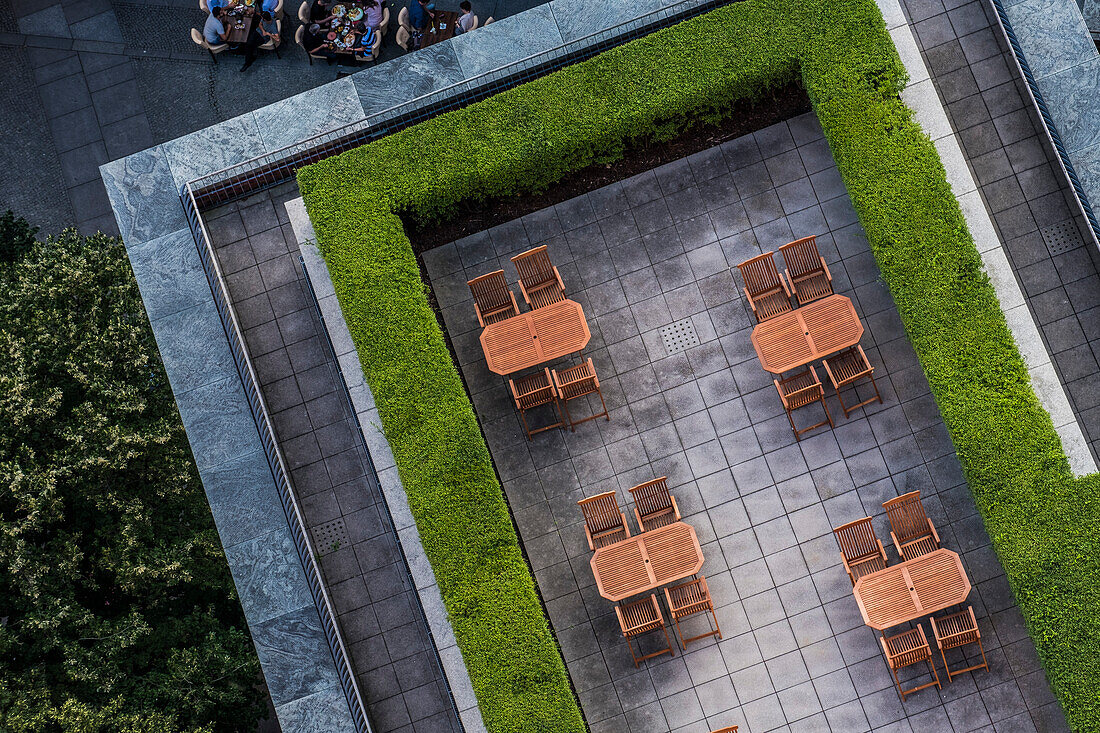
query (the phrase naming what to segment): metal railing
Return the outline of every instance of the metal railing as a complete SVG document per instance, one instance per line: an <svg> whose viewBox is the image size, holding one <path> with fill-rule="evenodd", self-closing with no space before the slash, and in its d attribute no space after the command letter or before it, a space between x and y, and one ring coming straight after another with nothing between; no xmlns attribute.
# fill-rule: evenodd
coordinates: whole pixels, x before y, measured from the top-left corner
<svg viewBox="0 0 1100 733"><path fill-rule="evenodd" d="M1024 78L1029 92L1043 122L1048 138L1055 148L1062 168L1070 182L1079 206L1092 231L1095 245L1100 246L1100 224L1075 169L1051 115L1006 13L1002 0L991 0L996 10L999 24L1009 44L1018 69Z"/></svg>
<svg viewBox="0 0 1100 733"><path fill-rule="evenodd" d="M449 111L461 108L638 38L657 30L729 3L732 0L682 0L675 4L646 13L623 23L588 35L372 114L361 120L195 179L190 183L199 209L204 210L291 179L299 168L370 142Z"/></svg>
<svg viewBox="0 0 1100 733"><path fill-rule="evenodd" d="M357 733L372 733L363 698L349 660L346 648L338 627L331 600L324 585L316 557L279 444L276 440L265 401L243 339L237 315L230 299L212 243L201 216L190 184L185 184L181 193L181 198L229 345L274 478L298 555L332 655Z"/></svg>

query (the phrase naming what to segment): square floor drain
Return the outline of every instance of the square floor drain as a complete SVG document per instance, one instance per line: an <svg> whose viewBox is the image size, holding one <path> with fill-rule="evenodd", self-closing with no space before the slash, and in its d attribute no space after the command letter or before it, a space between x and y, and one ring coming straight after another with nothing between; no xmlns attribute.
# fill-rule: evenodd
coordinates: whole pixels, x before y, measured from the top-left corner
<svg viewBox="0 0 1100 733"><path fill-rule="evenodd" d="M319 553L326 554L346 546L350 545L350 538L342 517L316 526L312 530L315 546Z"/></svg>
<svg viewBox="0 0 1100 733"><path fill-rule="evenodd" d="M668 325L661 328L661 333L667 353L671 355L699 345L699 339L691 319L689 318Z"/></svg>
<svg viewBox="0 0 1100 733"><path fill-rule="evenodd" d="M1067 220L1040 229L1040 233L1052 257L1065 253L1084 245L1074 220Z"/></svg>

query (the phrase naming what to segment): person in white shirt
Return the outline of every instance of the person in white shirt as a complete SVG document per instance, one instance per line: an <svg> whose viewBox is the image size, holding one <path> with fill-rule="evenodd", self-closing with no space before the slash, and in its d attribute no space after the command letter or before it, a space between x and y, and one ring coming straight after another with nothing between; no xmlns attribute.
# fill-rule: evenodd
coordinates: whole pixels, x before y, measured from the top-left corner
<svg viewBox="0 0 1100 733"><path fill-rule="evenodd" d="M456 33L466 32L472 29L474 25L476 16L472 12L472 6L469 0L462 0L460 6L461 13L457 21Z"/></svg>

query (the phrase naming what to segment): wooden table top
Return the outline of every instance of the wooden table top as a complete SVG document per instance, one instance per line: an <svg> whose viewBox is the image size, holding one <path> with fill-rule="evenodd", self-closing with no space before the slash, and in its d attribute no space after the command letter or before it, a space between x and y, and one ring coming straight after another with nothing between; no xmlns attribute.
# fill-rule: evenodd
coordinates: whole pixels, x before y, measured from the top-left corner
<svg viewBox="0 0 1100 733"><path fill-rule="evenodd" d="M557 303L509 318L486 326L481 334L480 339L489 369L497 374L508 375L579 351L588 344L591 336L581 305L573 300L565 300Z"/></svg>
<svg viewBox="0 0 1100 733"><path fill-rule="evenodd" d="M971 586L958 554L945 548L864 576L857 581L853 592L866 625L880 631L920 618L965 601L969 594Z"/></svg>
<svg viewBox="0 0 1100 733"><path fill-rule="evenodd" d="M612 601L618 601L659 587L693 575L701 569L703 562L701 548L694 528L683 522L677 522L635 536L596 550L590 562L600 595Z"/></svg>
<svg viewBox="0 0 1100 733"><path fill-rule="evenodd" d="M451 38L455 35L456 25L459 13L451 11L437 11L434 11L433 23L424 31L421 42L421 48L423 48ZM432 28L437 29L432 33ZM446 25L445 29L440 27Z"/></svg>
<svg viewBox="0 0 1100 733"><path fill-rule="evenodd" d="M805 365L857 344L862 336L864 329L849 298L835 294L767 320L754 327L751 339L763 368L770 373L779 374Z"/></svg>
<svg viewBox="0 0 1100 733"><path fill-rule="evenodd" d="M227 43L232 44L239 44L247 41L255 17L252 8L241 5L233 7L229 12L229 16L224 19L225 26L229 32L227 38ZM244 24L238 27L237 22L239 20Z"/></svg>

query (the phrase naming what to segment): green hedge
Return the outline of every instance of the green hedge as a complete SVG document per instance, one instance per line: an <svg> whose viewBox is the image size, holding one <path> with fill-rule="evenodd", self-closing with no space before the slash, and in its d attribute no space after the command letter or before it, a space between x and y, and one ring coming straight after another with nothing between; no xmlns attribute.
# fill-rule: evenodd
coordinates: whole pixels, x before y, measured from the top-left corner
<svg viewBox="0 0 1100 733"><path fill-rule="evenodd" d="M396 211L426 223L453 215L460 201L538 192L578 168L618 158L632 144L670 138L695 121L719 118L731 105L800 79L808 91L868 238L931 385L978 503L1056 692L1077 730L1100 728L1100 599L1093 580L1097 574L1098 476L1074 481L1048 415L1040 408L935 151L898 97L906 76L873 0L748 0L724 8L301 171L298 179L437 578L490 731L583 730L561 660L541 611L473 412L426 297L413 252Z"/></svg>

